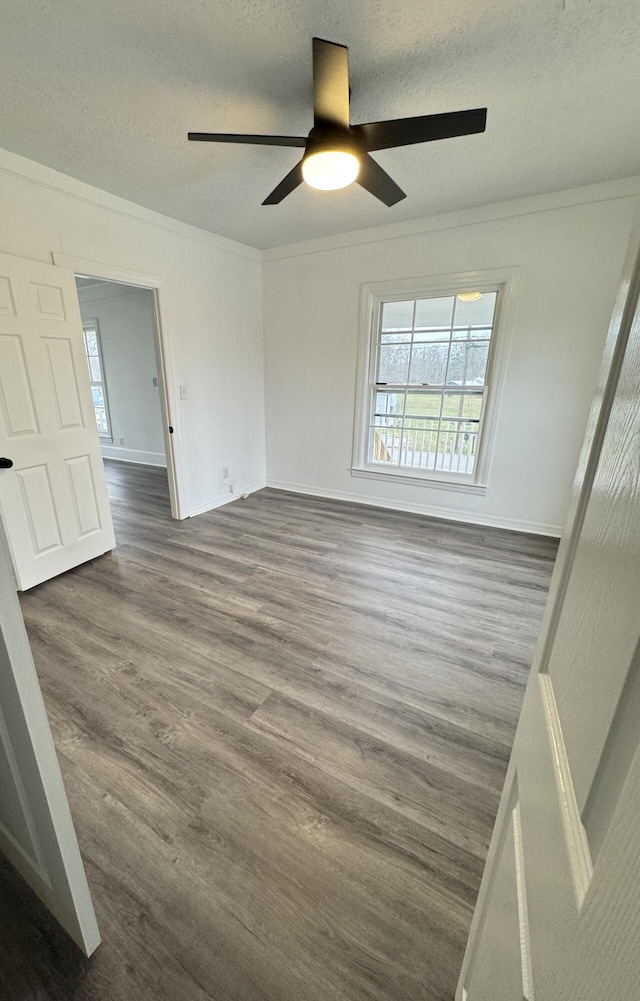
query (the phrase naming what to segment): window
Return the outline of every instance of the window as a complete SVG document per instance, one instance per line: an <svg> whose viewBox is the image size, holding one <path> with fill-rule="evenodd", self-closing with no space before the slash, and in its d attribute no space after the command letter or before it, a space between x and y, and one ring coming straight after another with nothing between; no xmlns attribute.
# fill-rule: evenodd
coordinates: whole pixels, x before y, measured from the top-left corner
<svg viewBox="0 0 640 1001"><path fill-rule="evenodd" d="M107 396L97 319L83 324L85 350L89 369L93 404L99 437L111 440L111 429Z"/></svg>
<svg viewBox="0 0 640 1001"><path fill-rule="evenodd" d="M370 324L367 357L363 362L361 380L353 474L388 475L457 485L463 489L484 489L482 482L486 472L484 459L490 373L495 370L494 329L507 282L465 281L465 276L452 276L451 286L430 289L427 281L421 289L408 282L367 286Z"/></svg>

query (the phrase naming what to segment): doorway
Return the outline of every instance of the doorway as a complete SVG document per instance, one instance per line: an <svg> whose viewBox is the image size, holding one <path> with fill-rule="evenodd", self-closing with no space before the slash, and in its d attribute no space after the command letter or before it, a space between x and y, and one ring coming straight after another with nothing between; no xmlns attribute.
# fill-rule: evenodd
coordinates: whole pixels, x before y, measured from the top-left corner
<svg viewBox="0 0 640 1001"><path fill-rule="evenodd" d="M77 284L81 281L80 288L90 282L101 282L116 286L124 286L130 289L144 291L152 297L154 316L154 346L158 399L160 407L171 518L180 520L186 516L182 499L179 441L179 427L175 426L175 400L172 394L173 381L171 351L165 341L163 330L163 288L165 281L164 277L123 268L119 265L61 253L52 252L53 265L72 270ZM104 454L105 469L115 468L115 464L108 461L108 457ZM123 471L127 468L120 462L118 468Z"/></svg>
<svg viewBox="0 0 640 1001"><path fill-rule="evenodd" d="M165 444L166 423L163 412L158 362L160 353L157 327L155 294L153 290L142 286L77 275L76 283L94 411L109 493L112 501L119 495L123 485L131 480L132 466L154 467L156 485L169 507L169 489L166 475L167 451ZM128 464L128 474L121 464Z"/></svg>

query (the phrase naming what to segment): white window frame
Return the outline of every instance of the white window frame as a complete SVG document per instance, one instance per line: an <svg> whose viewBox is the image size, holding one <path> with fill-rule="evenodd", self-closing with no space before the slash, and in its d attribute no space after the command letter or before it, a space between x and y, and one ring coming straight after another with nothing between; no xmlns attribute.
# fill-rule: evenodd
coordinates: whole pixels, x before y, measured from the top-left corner
<svg viewBox="0 0 640 1001"><path fill-rule="evenodd" d="M108 434L103 434L98 430L99 439L106 443L113 442L113 434L105 369L103 359L99 326L97 318L89 320L83 320L82 324L83 330L83 337L86 357L86 332L95 330L96 336L99 362L102 379L100 383L94 381L91 377L90 367L88 363L90 384L92 389L94 385L102 388L108 427Z"/></svg>
<svg viewBox="0 0 640 1001"><path fill-rule="evenodd" d="M490 470L497 422L510 343L520 267L509 267L436 276L370 283L361 286L359 339L353 453L351 472L353 476L415 484L479 494L486 493ZM464 291L498 292L491 337L476 459L472 474L435 470L420 470L402 466L382 468L380 464L368 461L369 426L373 394L376 388L376 367L380 311L383 302L420 298L455 295Z"/></svg>

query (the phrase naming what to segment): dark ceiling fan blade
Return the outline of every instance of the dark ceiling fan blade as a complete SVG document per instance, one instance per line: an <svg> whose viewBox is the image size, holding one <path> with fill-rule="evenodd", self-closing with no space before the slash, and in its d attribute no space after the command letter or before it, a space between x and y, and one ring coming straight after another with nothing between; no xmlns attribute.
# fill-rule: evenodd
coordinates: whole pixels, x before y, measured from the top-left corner
<svg viewBox="0 0 640 1001"><path fill-rule="evenodd" d="M349 86L348 47L313 37L313 85L314 107L314 124L318 126L330 124L342 128L349 128Z"/></svg>
<svg viewBox="0 0 640 1001"><path fill-rule="evenodd" d="M288 147L305 147L307 140L303 137L263 135L226 134L189 132L188 140L193 141L268 145Z"/></svg>
<svg viewBox="0 0 640 1001"><path fill-rule="evenodd" d="M302 161L299 161L296 165L277 186L262 203L264 205L274 205L279 203L302 183L303 179L302 170Z"/></svg>
<svg viewBox="0 0 640 1001"><path fill-rule="evenodd" d="M405 193L378 163L365 152L360 158L360 167L357 182L386 205L390 207L406 197Z"/></svg>
<svg viewBox="0 0 640 1001"><path fill-rule="evenodd" d="M371 151L484 132L486 127L487 108L469 110L449 113L412 117L353 126L353 131L364 143L366 150Z"/></svg>

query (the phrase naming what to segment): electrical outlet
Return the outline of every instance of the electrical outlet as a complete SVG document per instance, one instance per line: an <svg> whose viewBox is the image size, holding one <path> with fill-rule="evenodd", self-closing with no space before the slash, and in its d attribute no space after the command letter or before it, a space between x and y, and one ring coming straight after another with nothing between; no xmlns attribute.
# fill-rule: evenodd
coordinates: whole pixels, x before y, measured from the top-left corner
<svg viewBox="0 0 640 1001"><path fill-rule="evenodd" d="M232 495L234 492L234 487L232 483L229 486L229 491Z"/></svg>
<svg viewBox="0 0 640 1001"><path fill-rule="evenodd" d="M120 446L124 446L125 442L125 441L124 437L120 437L119 440L119 442Z"/></svg>
<svg viewBox="0 0 640 1001"><path fill-rule="evenodd" d="M229 466L223 466L222 469L222 476L224 480L228 479L230 474L229 471Z"/></svg>

